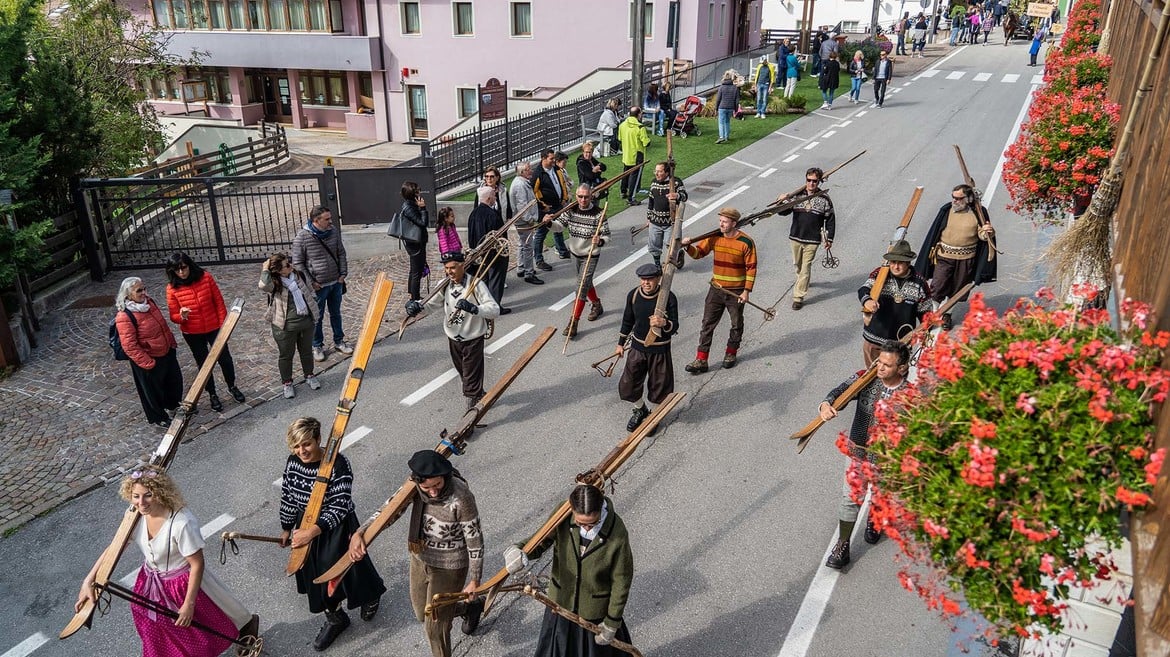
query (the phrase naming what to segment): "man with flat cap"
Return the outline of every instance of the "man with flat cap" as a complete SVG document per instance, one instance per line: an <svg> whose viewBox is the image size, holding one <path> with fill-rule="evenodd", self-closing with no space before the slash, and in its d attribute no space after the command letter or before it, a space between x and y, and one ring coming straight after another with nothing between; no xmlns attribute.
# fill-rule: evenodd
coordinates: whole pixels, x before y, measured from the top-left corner
<svg viewBox="0 0 1170 657"><path fill-rule="evenodd" d="M868 368L877 357L883 343L889 340L899 340L915 329L931 306L930 288L925 278L918 273L911 264L916 255L907 241L899 240L890 247L884 257L889 264L889 270L876 301L871 294L882 267L877 268L871 272L865 284L857 290L865 320L862 333L862 348L864 364Z"/></svg>
<svg viewBox="0 0 1170 657"><path fill-rule="evenodd" d="M409 459L410 478L416 488L408 534L410 600L417 619L423 623L433 657L449 657L452 653L450 634L453 617L463 615L462 631L469 635L477 628L484 602L477 598L464 603L443 607L428 616L425 607L435 594L460 592L473 593L481 583L483 560L483 537L475 498L462 476L443 455L432 450L421 450ZM361 531L357 531L351 540L349 554L353 559L361 559L366 553Z"/></svg>
<svg viewBox="0 0 1170 657"><path fill-rule="evenodd" d="M491 322L500 315L500 306L492 296L486 284L481 280L472 285L472 278L466 271L463 254L459 252L442 254L443 270L449 281L442 295L436 295L425 306L433 309L442 306L444 310L443 327L449 341L449 350L452 362L462 381L462 390L467 402L467 408L471 409L484 394L483 384L484 372L484 339L492 330ZM406 303L407 316L414 317L424 310L424 305L415 299Z"/></svg>
<svg viewBox="0 0 1170 657"><path fill-rule="evenodd" d="M695 360L683 368L688 372L697 375L708 371L708 357L715 329L725 310L732 320L722 366L728 370L736 365L738 348L742 339L744 306L747 302L756 277L757 255L754 240L736 227L741 215L736 208L726 207L719 211L719 235L692 244L691 238L683 238L682 243L691 258L698 260L710 253L715 253L711 286L705 300L699 343ZM734 294L730 295L715 289L715 284Z"/></svg>
<svg viewBox="0 0 1170 657"><path fill-rule="evenodd" d="M616 352L619 358L624 354L628 356L618 386L620 399L635 404L626 431L634 432L650 413L643 399L643 393L650 403L659 404L674 391L674 372L670 341L679 328L677 297L669 291L664 316L655 312L661 290L660 285L662 272L658 264L645 264L637 268L636 273L641 280L640 285L628 292ZM651 346L645 343L651 327L660 328L661 334Z"/></svg>

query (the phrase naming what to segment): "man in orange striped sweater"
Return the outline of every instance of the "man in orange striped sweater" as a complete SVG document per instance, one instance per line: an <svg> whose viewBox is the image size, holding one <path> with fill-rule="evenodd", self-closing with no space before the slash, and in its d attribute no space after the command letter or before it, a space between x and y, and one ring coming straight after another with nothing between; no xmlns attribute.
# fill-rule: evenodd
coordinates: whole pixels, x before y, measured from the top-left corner
<svg viewBox="0 0 1170 657"><path fill-rule="evenodd" d="M719 223L720 235L692 244L690 238L684 238L682 242L692 259L700 259L714 251L713 277L712 281L737 296L725 294L712 287L706 297L696 359L684 367L687 372L697 375L708 371L708 358L714 330L726 310L732 320L723 363L724 368L734 367L737 362L737 353L743 334L743 310L755 281L757 265L757 255L754 241L736 227L741 215L735 208L727 207L719 211Z"/></svg>

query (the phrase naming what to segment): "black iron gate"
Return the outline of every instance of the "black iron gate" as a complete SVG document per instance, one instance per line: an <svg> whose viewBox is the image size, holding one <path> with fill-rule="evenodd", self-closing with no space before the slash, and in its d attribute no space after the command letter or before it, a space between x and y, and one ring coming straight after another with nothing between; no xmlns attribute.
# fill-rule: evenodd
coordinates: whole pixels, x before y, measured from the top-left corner
<svg viewBox="0 0 1170 657"><path fill-rule="evenodd" d="M298 230L304 225L312 206L336 207L332 170L321 173L146 179L89 179L82 181L81 188L85 208L93 219L96 235L107 269L131 269L158 265L173 251L184 251L200 263L260 262L276 251L287 249Z"/></svg>
<svg viewBox="0 0 1170 657"><path fill-rule="evenodd" d="M336 169L336 184L340 222L344 225L354 225L389 222L394 213L398 211L402 203L401 189L404 182L412 181L420 185L431 219L437 218L437 206L435 196L435 175L433 167L417 166L398 166L390 168L356 169Z"/></svg>

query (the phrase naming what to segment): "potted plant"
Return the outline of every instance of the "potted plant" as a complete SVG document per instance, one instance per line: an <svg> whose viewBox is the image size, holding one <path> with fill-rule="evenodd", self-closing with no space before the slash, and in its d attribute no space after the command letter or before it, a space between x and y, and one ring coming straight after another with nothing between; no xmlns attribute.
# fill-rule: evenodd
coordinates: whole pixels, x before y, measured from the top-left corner
<svg viewBox="0 0 1170 657"><path fill-rule="evenodd" d="M800 114L804 113L807 102L806 97L798 93L794 93L785 99L787 107L786 111L789 113Z"/></svg>
<svg viewBox="0 0 1170 657"><path fill-rule="evenodd" d="M973 295L966 320L951 333L942 333L920 353L918 382L878 406L869 449L873 462L852 461L849 477L858 500L866 481L875 481L870 519L897 543L908 564L898 576L902 585L948 617L961 614L960 598L990 623L989 637L1038 635L1039 630L1062 631L1070 585L1086 586L1116 570L1108 551L1090 545L1120 546L1119 513L1146 506L1161 470L1165 450L1153 450L1151 405L1165 400L1170 389L1170 374L1160 366L1170 333L1150 330L1149 306L1129 300L1121 304L1121 330L1112 329L1107 310L1057 306L1050 291L1042 290L1037 301L1022 300L1001 317L985 305L981 294ZM1097 293L1083 284L1072 291L1088 305ZM843 433L837 443L846 450L848 439Z"/></svg>

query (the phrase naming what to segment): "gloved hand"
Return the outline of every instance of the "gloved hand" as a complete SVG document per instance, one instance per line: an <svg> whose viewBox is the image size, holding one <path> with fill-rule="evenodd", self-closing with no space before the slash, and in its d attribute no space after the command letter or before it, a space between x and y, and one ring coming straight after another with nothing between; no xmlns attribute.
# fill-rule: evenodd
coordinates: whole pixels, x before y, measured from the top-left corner
<svg viewBox="0 0 1170 657"><path fill-rule="evenodd" d="M609 645L614 640L617 629L609 627L604 621L600 626L600 632L594 636L595 644L604 646Z"/></svg>
<svg viewBox="0 0 1170 657"><path fill-rule="evenodd" d="M474 315L478 314L479 310L478 306L466 299L459 299L456 304L456 308Z"/></svg>
<svg viewBox="0 0 1170 657"><path fill-rule="evenodd" d="M518 547L514 545L509 547L504 551L505 567L509 574L514 574L526 568L529 564L529 560L526 554Z"/></svg>
<svg viewBox="0 0 1170 657"><path fill-rule="evenodd" d="M410 300L405 304L405 309L408 317L414 317L421 313L424 309L423 305L418 300Z"/></svg>

